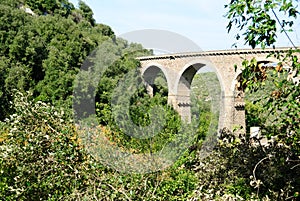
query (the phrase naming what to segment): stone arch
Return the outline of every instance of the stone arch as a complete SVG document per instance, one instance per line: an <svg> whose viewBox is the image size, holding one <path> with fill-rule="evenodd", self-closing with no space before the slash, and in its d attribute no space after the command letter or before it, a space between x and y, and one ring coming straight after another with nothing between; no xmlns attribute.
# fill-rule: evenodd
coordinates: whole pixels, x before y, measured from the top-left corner
<svg viewBox="0 0 300 201"><path fill-rule="evenodd" d="M213 72L215 72L218 78L222 92L226 90L225 89L224 79L222 76L221 70L215 66L214 65L213 63L208 60L200 59L197 59L193 60L184 65L184 66L180 72L179 73L175 84L177 89L180 82L180 80L184 78L184 76L187 76L188 74L184 73L187 72L188 72L189 68L190 72L196 70L196 71L191 78L188 76L188 79L186 79L187 81L190 80L190 84L197 71L204 67L208 66L213 69ZM190 68L192 68L195 70L190 69Z"/></svg>
<svg viewBox="0 0 300 201"><path fill-rule="evenodd" d="M196 63L194 64L184 68L184 71L179 73L180 78L176 78L178 79L177 86L177 95L185 96L189 96L190 91L190 87L193 79L195 75L202 67L207 66L204 64L200 63Z"/></svg>
<svg viewBox="0 0 300 201"><path fill-rule="evenodd" d="M213 72L216 73L221 88L221 92L223 95L224 87L224 86L222 82L221 75L218 70L209 60L197 59L187 63L178 74L176 80L175 85L177 92L177 99L175 108L181 115L183 120L190 122L191 120L191 99L190 101L191 85L194 78L194 77L199 70L204 67L208 67L212 68ZM222 108L217 108L220 109Z"/></svg>
<svg viewBox="0 0 300 201"><path fill-rule="evenodd" d="M154 85L155 79L158 77L159 73L163 73L162 74L166 80L167 84L167 88L169 92L169 83L168 75L165 69L160 64L154 63L153 63L142 69L141 74L143 78L149 95L152 96L153 96L155 92L154 90L155 86Z"/></svg>

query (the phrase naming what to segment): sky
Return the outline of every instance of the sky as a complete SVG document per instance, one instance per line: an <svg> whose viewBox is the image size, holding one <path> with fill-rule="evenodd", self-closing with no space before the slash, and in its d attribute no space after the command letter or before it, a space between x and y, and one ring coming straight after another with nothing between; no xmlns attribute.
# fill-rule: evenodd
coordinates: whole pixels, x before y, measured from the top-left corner
<svg viewBox="0 0 300 201"><path fill-rule="evenodd" d="M228 1L220 0L84 0L84 2L92 8L97 23L101 23L109 25L113 30L117 36L133 31L147 29L153 29L164 30L176 33L188 38L197 44L203 51L214 50L220 50L233 49L233 44L237 42L234 38L235 33L228 34L226 28L228 21L224 16L226 13L224 6ZM300 46L300 22L299 19L296 23L296 28L297 32L289 34L296 46ZM278 32L279 40L276 46L279 47L286 47L292 45L284 34ZM237 49L247 48L249 47L243 45L243 42L239 42L237 45ZM76 6L78 5L78 0L69 0Z"/></svg>

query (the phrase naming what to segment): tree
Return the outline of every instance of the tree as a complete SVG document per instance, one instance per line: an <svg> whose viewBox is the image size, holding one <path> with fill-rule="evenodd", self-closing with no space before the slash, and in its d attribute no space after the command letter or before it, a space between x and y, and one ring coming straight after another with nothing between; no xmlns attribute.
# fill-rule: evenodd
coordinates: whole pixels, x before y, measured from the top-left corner
<svg viewBox="0 0 300 201"><path fill-rule="evenodd" d="M299 100L300 94L299 86L291 81L287 78L288 72L280 68L284 62L289 64L289 71L299 72L300 68L298 52L300 50L295 47L287 52L269 56L276 57L283 62L277 63L277 68L274 68L273 73L267 74L261 71L257 72L257 62L255 59L243 62L244 69L240 81L244 83L245 89L252 93L265 87L267 83L273 85L268 93L264 93L263 98L255 100L257 102L264 100L263 105L264 111L272 114L276 113L271 125L272 129L265 130L264 132L268 137L275 136L280 142L284 143L292 149L300 153L300 147L299 143L300 135L299 114L299 108L300 104ZM229 32L234 24L242 33L247 44L254 48L259 45L263 48L274 45L278 37L276 34L279 29L287 34L286 27L292 28L294 21L299 14L295 5L296 1L288 0L264 1L263 3L259 1L245 0L240 1L232 0L229 4L225 6L228 10L227 17L230 20L227 27ZM278 19L279 14L283 19L281 20ZM287 79L282 79L284 77Z"/></svg>
<svg viewBox="0 0 300 201"><path fill-rule="evenodd" d="M83 12L83 16L87 21L91 23L91 24L93 27L96 23L94 18L93 17L93 12L91 8L84 2L81 0L79 2L79 9Z"/></svg>
<svg viewBox="0 0 300 201"><path fill-rule="evenodd" d="M75 9L72 3L68 3L70 2L67 0L24 0L25 5L27 5L32 9L33 9L35 13L39 15L58 14L64 17L68 17L71 13L71 11Z"/></svg>
<svg viewBox="0 0 300 201"><path fill-rule="evenodd" d="M73 82L74 78L86 56L98 45L110 38L116 38L110 27L102 24L92 26L90 22L85 18L81 21L77 21L71 17L67 16L72 12L78 12L82 13L83 11L74 8L73 5L66 0L52 1L38 0L40 1L22 0L16 1L8 0L0 1L0 28L0 57L4 59L0 62L1 74L1 90L0 95L1 101L0 120L5 119L11 110L5 109L10 107L8 106L15 88L22 92L28 91L32 91L35 99L50 102L55 105L60 104L66 100L70 100L70 96L73 90ZM21 4L32 9L37 15L33 16L25 12L20 8ZM83 6L85 11L88 12L87 8ZM69 103L66 106L71 107Z"/></svg>
<svg viewBox="0 0 300 201"><path fill-rule="evenodd" d="M73 200L77 199L90 200L96 199L105 200L122 200L126 199L139 200L152 199L175 200L186 200L189 195L195 187L197 181L193 172L182 168L190 159L184 156L171 168L163 171L145 175L127 175L116 172L99 164L83 148L82 140L78 139L79 132L78 125L74 126L72 111L70 110L74 78L86 57L99 45L103 45L104 41L111 41L106 53L103 62L114 61L115 57L120 57L103 75L100 83L96 85L98 92L96 97L97 103L105 103L104 108L98 107L100 123L107 120L104 113L110 109L111 95L118 82L139 65L136 57L152 54L152 52L144 49L141 45L129 43L125 40L116 38L110 26L95 23L92 11L87 5L82 2L79 10L74 8L67 0L1 0L0 5L0 144L0 197L5 200ZM105 137L111 137L119 145L137 152L144 152L164 149L167 142L173 138L179 129L180 117L167 103L167 99L158 93L151 100L143 85L130 100L132 104L129 111L134 122L141 125L147 124L149 107L160 104L166 108L168 120L161 133L152 139L147 140L130 139L127 135L102 124L93 131L109 132ZM36 15L31 15L20 9L22 5L26 8L31 8ZM86 80L88 84L80 86L83 91L90 86L91 80ZM158 91L167 93L163 87L157 87ZM187 132L182 132L188 136Z"/></svg>
<svg viewBox="0 0 300 201"><path fill-rule="evenodd" d="M277 39L278 27L279 25L282 32L287 32L286 28L291 28L294 24L294 19L296 19L299 13L295 4L299 0L268 0L264 1L246 0L231 0L229 4L225 5L225 8L229 10L226 16L229 20L229 22L227 26L228 32L231 31L232 26L236 26L237 29L239 29L244 37L245 43L249 45L253 48L259 45L263 48L269 46L273 46ZM235 39L240 40L240 34L237 34ZM284 17L281 21L278 17L279 15Z"/></svg>
<svg viewBox="0 0 300 201"><path fill-rule="evenodd" d="M275 48L278 30L285 33L288 38L293 45L289 51L278 53L270 54L269 57L274 57L280 60L276 67L267 72L258 68L258 63L254 58L249 61L243 61L243 69L240 81L244 91L254 96L259 91L264 91L252 101L252 110L254 105L259 105L256 111L263 111L268 117L261 133L274 141L269 143L268 147L260 147L255 151L256 148L250 146L248 153L257 153L256 157L250 155L247 161L252 161L251 168L253 172L250 183L254 188L258 189L257 196L262 197L261 193L266 194L274 199L281 200L297 200L299 197L299 173L300 145L299 141L300 137L299 113L300 103L300 94L299 85L293 81L299 74L300 69L299 56L299 50L293 43L289 37L287 28L292 30L295 20L299 14L296 3L299 1L289 0L258 1L252 0L232 0L225 7L228 11L226 15L229 21L227 28L229 32L234 25L244 37L245 43L254 48L258 46L262 48L271 47ZM266 119L251 119L262 122ZM283 65L287 65L288 70L284 70ZM240 40L240 34L237 34L236 39ZM268 173L264 171L270 166ZM247 142L247 138L242 141Z"/></svg>

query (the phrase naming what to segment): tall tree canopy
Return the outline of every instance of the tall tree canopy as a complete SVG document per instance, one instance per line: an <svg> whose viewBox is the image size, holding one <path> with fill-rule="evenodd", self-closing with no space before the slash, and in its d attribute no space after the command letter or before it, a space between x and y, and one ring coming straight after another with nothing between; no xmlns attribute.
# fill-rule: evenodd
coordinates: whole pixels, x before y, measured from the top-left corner
<svg viewBox="0 0 300 201"><path fill-rule="evenodd" d="M86 56L100 44L104 41L110 38L115 40L115 34L109 26L102 24L96 24L92 11L84 2L80 2L79 10L66 0L53 0L49 1L41 0L37 1L25 0L4 0L0 2L0 52L1 62L0 66L1 70L1 88L0 99L1 103L0 115L0 119L4 119L9 112L9 102L14 89L25 91L32 91L36 99L51 102L55 104L69 99L73 89L72 87L74 78ZM28 13L26 9L31 9L34 14Z"/></svg>

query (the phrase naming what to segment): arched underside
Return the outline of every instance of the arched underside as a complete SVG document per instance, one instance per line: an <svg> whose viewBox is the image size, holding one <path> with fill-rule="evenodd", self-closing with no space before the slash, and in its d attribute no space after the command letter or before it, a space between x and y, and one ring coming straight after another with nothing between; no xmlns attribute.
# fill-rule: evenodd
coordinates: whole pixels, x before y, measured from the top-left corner
<svg viewBox="0 0 300 201"><path fill-rule="evenodd" d="M196 60L189 63L184 66L180 72L171 71L166 70L164 67L154 64L149 65L143 68L142 71L143 76L148 93L153 96L154 94L155 80L160 74L164 75L167 82L167 86L169 94L168 95L168 103L173 106L174 109L181 115L182 119L186 122L191 122L191 100L190 96L191 92L191 85L194 77L199 70L204 67L212 66L210 63L204 60L200 61ZM220 85L223 91L222 84L220 81L220 75L218 75L217 70L212 67L213 70L217 75ZM218 103L218 108L219 106L220 100Z"/></svg>
<svg viewBox="0 0 300 201"><path fill-rule="evenodd" d="M146 82L150 84L153 84L158 74L159 73L163 71L158 67L153 65L151 66L149 66L143 73L143 77L145 81Z"/></svg>
<svg viewBox="0 0 300 201"><path fill-rule="evenodd" d="M202 63L204 62L198 63L197 62L190 65L189 63L184 69L178 80L177 89L177 102L176 100L177 105L175 107L182 117L182 119L188 122L191 122L192 115L191 108L192 108L191 101L191 88L192 82L196 74L201 68L210 66L209 63ZM212 86L217 87L211 83L204 78L201 82L205 82L203 88L199 89L200 90L208 90L209 98L211 102L211 107L210 109L214 110L218 117L216 117L218 120L219 116L220 106L221 90L221 84L219 80L220 74L219 76L217 75L218 85L219 89L208 88ZM212 72L217 74L217 72L215 72L216 70L212 68ZM218 94L213 93L218 90Z"/></svg>
<svg viewBox="0 0 300 201"><path fill-rule="evenodd" d="M190 66L186 68L184 72L182 74L179 79L177 90L177 95L182 96L190 96L190 89L192 81L195 75L201 68L205 66L205 64L196 63L196 64Z"/></svg>
<svg viewBox="0 0 300 201"><path fill-rule="evenodd" d="M156 90L155 82L157 78L159 78L161 79L159 83L160 85L164 85L160 87L163 87L167 89L168 89L168 81L166 75L165 77L165 73L162 68L163 67L159 67L155 65L151 65L142 72L143 80L144 78L145 83L148 93L150 96L154 96L155 94L155 88ZM164 82L161 81L163 78ZM167 83L164 83L165 82ZM167 86L164 86L165 85Z"/></svg>

